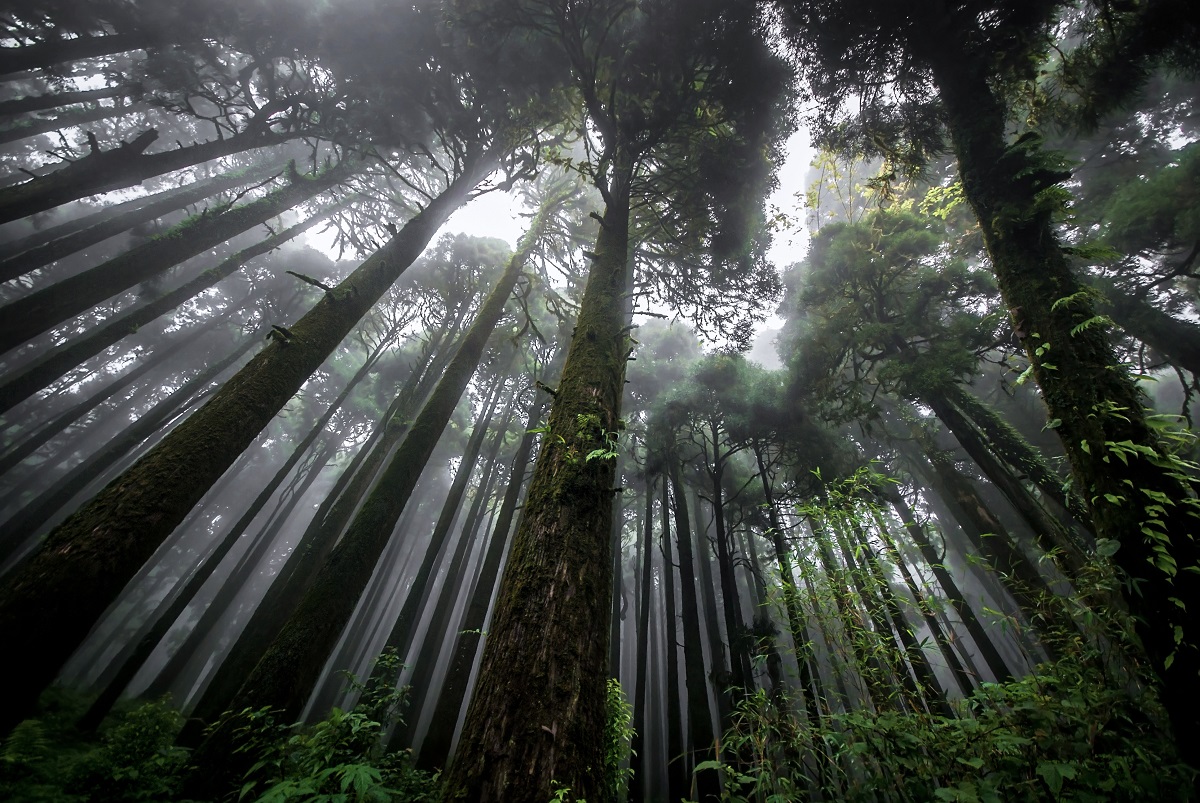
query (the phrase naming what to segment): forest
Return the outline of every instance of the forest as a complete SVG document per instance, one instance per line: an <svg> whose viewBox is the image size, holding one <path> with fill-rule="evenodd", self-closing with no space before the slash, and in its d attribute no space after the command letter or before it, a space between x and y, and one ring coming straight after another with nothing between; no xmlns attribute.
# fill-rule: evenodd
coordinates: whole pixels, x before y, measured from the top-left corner
<svg viewBox="0 0 1200 803"><path fill-rule="evenodd" d="M7 679L0 714L0 799L15 801L667 803L1200 800L1200 682L1200 451L1193 421L1200 371L1200 3L1175 0L0 0L0 636Z"/></svg>

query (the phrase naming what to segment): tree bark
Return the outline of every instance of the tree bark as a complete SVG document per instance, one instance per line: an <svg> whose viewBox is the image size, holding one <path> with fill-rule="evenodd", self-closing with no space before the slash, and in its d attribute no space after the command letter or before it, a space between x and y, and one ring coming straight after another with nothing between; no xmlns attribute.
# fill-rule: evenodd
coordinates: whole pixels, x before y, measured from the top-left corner
<svg viewBox="0 0 1200 803"><path fill-rule="evenodd" d="M96 89L48 93L40 95L23 96L0 103L0 116L11 116L58 108L74 104L92 102L100 100L128 96L136 92L138 88L125 85L115 85Z"/></svg>
<svg viewBox="0 0 1200 803"><path fill-rule="evenodd" d="M0 591L0 639L30 653L30 659L22 662L15 678L26 691L21 705L10 705L0 717L0 732L6 732L30 711L37 697L107 605L206 491L234 461L394 281L416 259L448 216L466 201L472 188L492 170L492 158L480 158L376 253L334 289L288 331L282 332L205 406L49 535L40 552Z"/></svg>
<svg viewBox="0 0 1200 803"><path fill-rule="evenodd" d="M58 131L107 119L126 115L146 108L146 104L138 102L128 104L121 104L111 107L97 106L93 108L74 110L64 110L53 118L26 118L0 130L0 145L47 133Z"/></svg>
<svg viewBox="0 0 1200 803"><path fill-rule="evenodd" d="M48 67L61 63L99 57L143 49L155 43L147 34L136 32L94 36L82 36L72 39L57 38L30 45L0 48L0 75Z"/></svg>

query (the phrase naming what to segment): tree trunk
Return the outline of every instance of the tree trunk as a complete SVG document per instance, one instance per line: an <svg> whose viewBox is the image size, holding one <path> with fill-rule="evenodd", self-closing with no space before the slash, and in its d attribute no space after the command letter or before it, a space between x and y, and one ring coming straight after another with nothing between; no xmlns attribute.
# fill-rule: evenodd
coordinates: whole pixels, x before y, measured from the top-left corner
<svg viewBox="0 0 1200 803"><path fill-rule="evenodd" d="M623 556L622 541L624 511L622 493L614 493L610 551L612 555L612 571L613 585L610 596L611 604L609 623L609 649L608 664L610 677L620 680L621 629L622 611L624 599ZM616 476L620 477L620 465L618 457L618 464L615 470Z"/></svg>
<svg viewBox="0 0 1200 803"><path fill-rule="evenodd" d="M118 377L85 400L69 408L41 426L33 433L13 446L0 457L0 476L19 465L23 460L64 430L71 424L119 392L127 388L151 370L159 368L185 347L193 344L202 332L222 321L219 317L215 317L205 325L190 333L189 338L178 338L166 347L141 360L136 368Z"/></svg>
<svg viewBox="0 0 1200 803"><path fill-rule="evenodd" d="M637 613L637 638L632 727L634 731L631 741L630 766L632 773L628 789L628 800L639 801L645 798L646 779L644 775L645 758L644 749L647 696L646 691L648 660L650 612L653 589L652 564L654 476L647 472L644 482L645 514L643 520L644 529L639 551L641 559L641 579L636 597Z"/></svg>
<svg viewBox="0 0 1200 803"><path fill-rule="evenodd" d="M627 265L629 257L629 203L634 157L618 148L591 268L562 377L551 408L548 436L537 461L523 513L501 583L474 695L465 720L460 746L445 778L444 799L466 798L478 802L544 803L554 795L553 781L570 789L573 797L599 800L604 789L602 736L606 722L607 627L598 636L596 624L607 622L612 579L610 547L614 461L594 453L610 448L621 428L620 407L630 343L626 326Z"/></svg>
<svg viewBox="0 0 1200 803"><path fill-rule="evenodd" d="M525 433L513 462L504 499L464 617L443 687L440 692L429 730L418 754L418 767L428 770L443 766L450 753L452 739L466 693L471 670L474 664L495 585L508 545L512 523L536 436L534 430L545 408L545 397L536 391L531 401Z"/></svg>
<svg viewBox="0 0 1200 803"><path fill-rule="evenodd" d="M294 138L296 134L251 128L234 136L148 155L143 152L158 138L158 132L152 128L128 142L104 152L95 147L89 155L54 171L22 183L0 189L0 223L16 220L89 196L134 186L149 178L253 149L276 145Z"/></svg>
<svg viewBox="0 0 1200 803"><path fill-rule="evenodd" d="M337 185L352 173L344 163L312 177L293 176L289 183L252 202L212 215L205 214L185 220L167 232L97 266L16 300L0 309L0 351L8 350L37 335L52 328L99 303L248 230Z"/></svg>
<svg viewBox="0 0 1200 803"><path fill-rule="evenodd" d="M146 104L138 102L125 105L120 104L110 107L99 106L89 109L65 110L53 118L25 118L8 127L0 128L0 145L47 133L53 132L102 120L126 115L146 108Z"/></svg>
<svg viewBox="0 0 1200 803"><path fill-rule="evenodd" d="M709 472L712 488L712 504L718 566L723 604L723 611L730 654L731 684L734 690L735 703L750 692L752 686L747 629L743 619L740 599L726 525L723 496L724 462L726 458L721 452L719 428L715 420L711 424L711 433L713 448L712 468Z"/></svg>
<svg viewBox="0 0 1200 803"><path fill-rule="evenodd" d="M232 378L213 399L104 490L50 534L40 552L0 592L0 640L31 651L15 678L26 691L21 705L10 705L0 717L0 732L5 732L29 712L37 697L107 605L212 484L216 481L423 249L449 215L464 203L474 185L489 173L494 161L482 157L399 231L393 239L330 292L291 329L275 333L274 341Z"/></svg>
<svg viewBox="0 0 1200 803"><path fill-rule="evenodd" d="M0 48L0 75L48 67L65 62L94 58L142 49L155 44L149 35L138 32L93 36L82 36L72 39L56 38L30 45Z"/></svg>
<svg viewBox="0 0 1200 803"><path fill-rule="evenodd" d="M962 177L964 194L978 218L997 281L1026 352L1082 494L1088 500L1097 537L1120 544L1113 560L1139 590L1127 599L1140 640L1163 684L1173 729L1184 760L1200 764L1200 741L1192 738L1200 724L1200 696L1193 693L1200 666L1200 648L1190 615L1200 608L1200 546L1193 537L1196 524L1194 476L1165 459L1172 451L1146 419L1144 398L1125 369L1117 361L1091 299L1072 272L1055 234L1051 211L1039 205L1039 191L1060 178L1036 167L1038 148L1007 147L1008 115L986 80L986 59L951 46L931 54L931 65Z"/></svg>
<svg viewBox="0 0 1200 803"><path fill-rule="evenodd" d="M0 117L17 115L57 108L74 104L128 96L136 93L139 88L126 85L116 85L96 89L48 93L40 95L25 96L6 101L0 103Z"/></svg>
<svg viewBox="0 0 1200 803"><path fill-rule="evenodd" d="M1081 281L1101 292L1108 303L1102 311L1108 314L1118 326L1131 336L1151 348L1171 363L1189 372L1194 376L1200 376L1200 328L1196 324L1181 320L1159 309L1141 297L1126 292L1107 279L1095 276L1085 275Z"/></svg>
<svg viewBox="0 0 1200 803"><path fill-rule="evenodd" d="M660 511L663 582L664 590L664 668L666 675L666 728L668 799L673 802L683 800L688 794L688 779L691 762L685 754L687 749L684 742L678 667L679 642L677 632L674 573L676 568L672 554L669 520L670 512L668 474L663 472ZM685 644L685 659L697 663L691 670L698 678L698 687L703 694L703 713L708 716L707 692L704 681L702 648L699 639L700 630L693 582L691 589L691 617L696 620L690 629L685 622L685 639L689 631L693 630L697 639L693 644L690 656ZM710 794L712 785L711 775L705 773L700 780ZM683 582L683 551L680 547L681 587ZM688 578L694 577L689 559ZM705 733L693 733L693 736L704 737ZM706 733L711 738L711 724Z"/></svg>
<svg viewBox="0 0 1200 803"><path fill-rule="evenodd" d="M281 166L273 161L266 165L225 173L204 181L186 184L180 187L105 208L97 212L38 232L0 247L0 253L6 254L0 266L0 281L8 281L142 224L202 200L224 190L253 183Z"/></svg>
<svg viewBox="0 0 1200 803"><path fill-rule="evenodd" d="M155 612L156 621L140 638L134 650L125 658L122 666L76 725L81 729L94 730L163 637L196 596L227 554L237 545L254 520L304 456L323 433L325 428L361 381L366 378L395 334L394 330L384 337L321 417L313 426L214 549L203 560L175 595L175 600L160 612ZM206 607L186 639L182 642L146 692L146 697L156 697L166 693L205 633L212 629L226 608L215 597ZM235 592L244 585L250 572L256 570L259 560L243 558L223 582L223 587ZM309 467L309 476L314 480L328 459L326 455ZM270 543L261 531L257 539ZM302 490L292 496L297 500L304 494Z"/></svg>
<svg viewBox="0 0 1200 803"><path fill-rule="evenodd" d="M413 665L413 670L408 683L423 702L421 706L413 706L404 721L398 725L389 743L389 750L408 748L414 744L419 724L419 715L428 702L436 703L436 696L433 692L433 680L444 642L448 635L452 640L455 633L448 633L456 599L464 587L467 555L472 551L485 503L490 499L495 478L497 461L511 422L513 410L510 402L500 426L496 430L486 456L484 467L472 506L464 523L455 552L449 561L441 589L433 607L433 613L420 651ZM420 610L413 621L420 621Z"/></svg>
<svg viewBox="0 0 1200 803"><path fill-rule="evenodd" d="M324 208L303 221L229 257L186 283L102 324L87 334L44 353L32 362L0 381L0 412L4 412L33 395L78 365L190 299L237 271L252 259L275 249L326 219L346 204L340 204Z"/></svg>
<svg viewBox="0 0 1200 803"><path fill-rule="evenodd" d="M29 540L53 516L67 506L74 497L145 440L151 437L188 402L226 369L242 358L258 341L257 335L250 338L223 359L207 367L157 404L135 422L60 478L56 483L4 523L3 560Z"/></svg>
<svg viewBox="0 0 1200 803"><path fill-rule="evenodd" d="M679 551L684 639L684 664L688 706L689 737L692 759L686 770L717 757L704 665L696 592L691 525L677 458L671 455L668 459L676 523L676 541ZM716 770L706 770L695 774L700 803L710 803L719 799L721 782Z"/></svg>

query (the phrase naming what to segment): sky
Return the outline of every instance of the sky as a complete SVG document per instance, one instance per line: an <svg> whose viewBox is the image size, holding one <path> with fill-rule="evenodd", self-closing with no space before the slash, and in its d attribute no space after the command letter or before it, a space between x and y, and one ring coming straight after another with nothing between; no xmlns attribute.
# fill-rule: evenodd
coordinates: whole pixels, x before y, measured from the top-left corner
<svg viewBox="0 0 1200 803"><path fill-rule="evenodd" d="M492 192L476 198L453 215L442 230L449 232L460 232L479 237L495 237L505 240L514 248L528 221L518 215L522 208L517 192ZM804 220L801 207L804 190L804 178L814 155L807 130L799 130L791 136L786 145L786 159L779 172L779 185L767 202L800 222ZM769 259L781 270L802 258L808 244L808 232L802 223L795 230L777 233L768 254ZM772 314L760 327L748 357L769 369L781 367L772 342L783 322Z"/></svg>

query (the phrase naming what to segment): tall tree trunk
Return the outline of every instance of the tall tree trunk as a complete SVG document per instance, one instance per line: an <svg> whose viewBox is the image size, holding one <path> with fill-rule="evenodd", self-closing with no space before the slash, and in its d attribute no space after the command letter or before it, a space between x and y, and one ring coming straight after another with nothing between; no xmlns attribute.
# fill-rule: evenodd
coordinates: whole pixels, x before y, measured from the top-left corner
<svg viewBox="0 0 1200 803"><path fill-rule="evenodd" d="M639 547L641 579L636 597L637 613L637 637L632 726L634 730L631 742L630 768L632 773L628 789L629 801L637 801L644 798L647 786L643 768L646 764L644 750L647 697L646 690L648 662L650 611L653 594L652 560L653 524L653 509L655 477L647 472L644 479L645 514L643 520L644 529Z"/></svg>
<svg viewBox="0 0 1200 803"><path fill-rule="evenodd" d="M0 128L0 145L47 133L53 132L102 120L122 116L146 109L146 104L139 102L128 104L120 104L111 107L97 106L93 108L73 110L63 110L53 118L27 118L17 121L8 127Z"/></svg>
<svg viewBox="0 0 1200 803"><path fill-rule="evenodd" d="M0 247L4 260L0 265L0 281L8 281L128 230L133 227L183 208L225 190L249 184L269 174L281 166L270 159L265 165L228 172L200 182L191 183L150 196L134 199L41 231Z"/></svg>
<svg viewBox="0 0 1200 803"><path fill-rule="evenodd" d="M122 475L50 534L40 552L0 591L0 640L31 652L14 677L26 691L21 705L9 705L0 717L0 731L7 731L30 711L39 691L43 689L104 609L206 491L234 461L395 280L416 259L445 220L468 198L471 190L492 169L492 158L479 158L439 196L403 227L391 241L330 292L286 333L281 333L207 404Z"/></svg>
<svg viewBox="0 0 1200 803"><path fill-rule="evenodd" d="M207 162L214 159L285 142L298 135L291 133L278 133L254 126L234 136L152 154L143 153L158 138L158 132L152 128L127 142L104 152L95 146L89 155L56 170L22 183L0 189L0 223L20 219L88 196L134 186L149 178Z"/></svg>
<svg viewBox="0 0 1200 803"><path fill-rule="evenodd" d="M229 257L186 283L102 324L87 334L48 351L0 381L0 412L4 412L41 390L76 366L199 294L240 269L252 259L268 252L293 239L327 218L346 204L339 204L324 208L301 222Z"/></svg>
<svg viewBox="0 0 1200 803"><path fill-rule="evenodd" d="M1200 376L1200 328L1194 323L1178 319L1142 298L1124 291L1106 278L1086 275L1081 278L1084 283L1100 291L1107 303L1103 310L1122 329L1129 335L1148 346L1173 364L1196 376Z"/></svg>
<svg viewBox="0 0 1200 803"><path fill-rule="evenodd" d="M1127 595L1137 634L1163 684L1173 730L1185 760L1200 764L1200 741L1192 738L1200 725L1200 696L1193 693L1200 670L1200 639L1190 618L1200 607L1200 546L1193 537L1196 525L1195 477L1166 459L1172 451L1147 420L1143 395L1117 360L1090 297L1072 271L1055 234L1051 211L1039 205L1038 192L1061 177L1038 170L1036 142L1028 149L1007 145L1008 115L986 78L989 61L980 54L967 54L953 44L928 55L963 182L964 194L977 216L998 283L1032 368L1082 494L1088 500L1097 537L1120 544L1113 559L1139 592Z"/></svg>
<svg viewBox="0 0 1200 803"><path fill-rule="evenodd" d="M206 250L250 229L335 186L352 174L349 166L344 163L312 177L293 175L289 183L252 202L210 216L206 214L183 221L167 232L97 266L16 300L0 309L0 351L7 350L63 322L114 295L133 287Z"/></svg>
<svg viewBox="0 0 1200 803"><path fill-rule="evenodd" d="M596 450L606 449L621 428L620 407L629 347L626 307L630 198L634 156L618 147L589 275L562 377L551 408L548 436L537 461L523 513L501 583L474 695L464 723L460 745L445 777L444 799L545 803L553 795L552 780L570 788L576 798L600 799L604 785L601 740L606 720L607 628L597 637L595 623L606 622L611 590L610 540L615 467L611 458L586 459Z"/></svg>
<svg viewBox="0 0 1200 803"><path fill-rule="evenodd" d="M668 799L679 802L687 796L689 771L691 764L684 741L678 668L679 641L677 633L674 572L676 567L672 555L668 472L664 471L661 476L663 484L660 504L662 564L664 599L664 670L666 674L665 695ZM698 676L698 687L704 695L703 712L708 716L707 692L704 681L702 648L699 639L700 627L697 619L691 629L685 625L685 639L693 629L697 639L691 648L692 654L687 654L688 648L685 644L685 660L691 660L696 664L691 671ZM698 613L693 582L691 589L691 617L696 620ZM712 777L708 775L700 780L706 790L711 793ZM681 587L683 584L683 554L681 546L680 553ZM689 559L687 577L694 579ZM690 700L692 686L685 676ZM693 733L693 736L704 737L705 733ZM689 604L681 597L681 607ZM694 714L689 701L689 717ZM707 730L708 736L712 736L710 724Z"/></svg>
<svg viewBox="0 0 1200 803"><path fill-rule="evenodd" d="M69 504L72 499L98 477L147 439L151 437L188 402L194 399L197 393L245 355L259 342L255 334L220 361L208 366L158 403L135 422L60 478L56 483L4 523L3 549L5 558L29 539L53 516Z"/></svg>
<svg viewBox="0 0 1200 803"><path fill-rule="evenodd" d="M684 638L684 664L688 706L689 738L692 758L689 769L717 757L703 658L692 542L692 530L687 511L687 501L676 456L668 457L674 507L680 574ZM699 803L711 803L720 797L720 780L715 770L705 770L695 774Z"/></svg>
<svg viewBox="0 0 1200 803"><path fill-rule="evenodd" d="M23 96L6 101L0 102L0 117L36 112L70 105L133 95L139 91L139 87L127 85L116 85L96 89L59 92L51 92L40 95Z"/></svg>
<svg viewBox="0 0 1200 803"><path fill-rule="evenodd" d="M721 432L715 420L710 423L713 449L712 467L709 473L712 486L712 503L716 548L726 630L730 653L731 683L734 690L735 703L748 693L752 687L748 642L748 632L743 618L741 604L730 547L730 538L726 528L723 482L726 456L721 453Z"/></svg>
<svg viewBox="0 0 1200 803"><path fill-rule="evenodd" d="M620 680L621 626L624 592L622 535L624 511L622 493L614 493L612 518L610 551L612 555L612 571L613 585L610 596L611 600L611 608L609 622L609 649L608 664L610 677ZM618 463L615 473L620 477L620 462L618 457Z"/></svg>
<svg viewBox="0 0 1200 803"><path fill-rule="evenodd" d="M304 598L238 692L231 707L237 711L266 705L282 710L286 718L296 716L311 693L325 661L350 617L428 460L481 359L486 343L498 323L529 255L540 240L551 204L542 206L493 291L489 295L441 380L342 538L330 554ZM223 792L222 784L238 777L227 755L238 723L232 719L206 739L193 755L198 771L191 774L188 783L192 796Z"/></svg>
<svg viewBox="0 0 1200 803"><path fill-rule="evenodd" d="M389 749L403 749L413 745L418 729L420 712L429 703L436 704L436 695L432 692L438 659L447 636L453 639L454 633L448 633L456 599L464 586L467 556L472 550L484 506L491 496L497 461L512 419L513 407L510 401L500 427L496 428L488 450L476 494L463 526L455 552L449 561L441 589L432 607L433 612L421 649L413 663L413 670L408 683L424 701L422 705L413 707L404 721L398 726L389 743ZM414 621L420 621L420 611Z"/></svg>
<svg viewBox="0 0 1200 803"><path fill-rule="evenodd" d="M446 335L455 333L461 320L461 307L459 313L437 330L424 352L423 363L415 367L372 434L319 507L284 565L202 693L177 740L181 745L193 747L200 743L205 726L215 721L225 711L244 680L257 664L314 582L317 574L340 537L394 445L407 430L407 423L423 404L449 358L447 351L439 348Z"/></svg>
<svg viewBox="0 0 1200 803"><path fill-rule="evenodd" d="M156 43L149 35L139 32L81 36L73 39L55 38L34 44L0 48L0 75L48 67L65 62L99 57L143 49Z"/></svg>
<svg viewBox="0 0 1200 803"><path fill-rule="evenodd" d="M222 539L181 586L172 603L154 615L157 619L138 640L136 646L124 659L123 665L77 723L81 729L94 730L163 637L196 596L227 554L236 546L255 519L300 461L309 451L349 396L374 367L396 333L393 329L384 337L321 417L313 426ZM226 608L214 598L205 609L187 637L178 647L147 691L149 698L164 694L178 675L205 633L211 630ZM241 588L257 565L259 560L244 558L224 582L223 587L235 592ZM328 459L328 455L317 460L309 469L309 476L315 480ZM264 531L257 538L269 544L271 539L264 538ZM302 490L292 495L296 500L304 495Z"/></svg>
<svg viewBox="0 0 1200 803"><path fill-rule="evenodd" d="M119 392L127 388L150 371L160 367L184 348L193 344L201 333L223 321L215 316L207 324L189 333L189 338L177 338L165 348L157 351L139 361L137 367L121 375L83 401L58 414L0 456L0 475L6 473L77 420Z"/></svg>
<svg viewBox="0 0 1200 803"><path fill-rule="evenodd" d="M512 523L536 436L533 431L545 408L545 398L538 392L531 401L525 433L512 464L508 487L462 623L453 655L434 711L431 726L418 754L418 766L428 770L443 766L450 752L453 735L467 690L470 673L474 664L495 585L508 545Z"/></svg>

